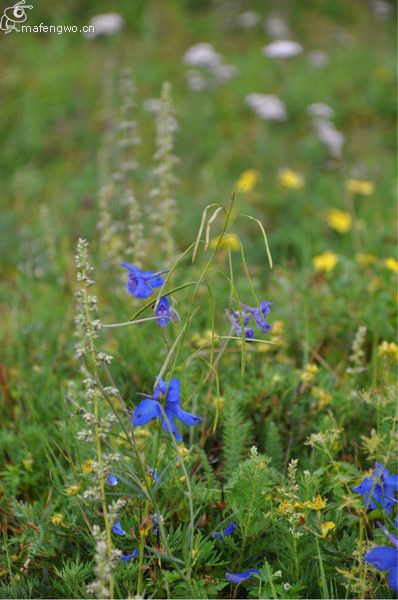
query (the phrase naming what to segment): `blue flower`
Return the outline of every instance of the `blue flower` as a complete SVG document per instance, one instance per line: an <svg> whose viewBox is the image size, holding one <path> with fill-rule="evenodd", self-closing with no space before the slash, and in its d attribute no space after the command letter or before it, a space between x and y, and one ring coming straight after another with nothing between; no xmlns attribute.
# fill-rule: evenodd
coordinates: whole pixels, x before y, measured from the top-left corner
<svg viewBox="0 0 398 600"><path fill-rule="evenodd" d="M246 305L242 305L245 311L252 315L254 320L256 324L263 333L268 333L271 327L271 325L266 321L267 317L270 312L270 308L273 303L266 301L261 303L259 308L254 307L250 307Z"/></svg>
<svg viewBox="0 0 398 600"><path fill-rule="evenodd" d="M139 551L135 550L130 554L123 554L120 556L120 560L124 562L128 562L129 561L133 558L139 555Z"/></svg>
<svg viewBox="0 0 398 600"><path fill-rule="evenodd" d="M128 270L129 274L126 288L131 294L138 298L145 299L150 297L153 292L153 288L160 288L164 283L164 278L160 275L165 272L155 272L149 271L145 272L131 264L121 263L122 267Z"/></svg>
<svg viewBox="0 0 398 600"><path fill-rule="evenodd" d="M161 327L167 326L170 320L171 316L170 304L166 296L162 296L159 300L156 305L155 310L155 314L157 322Z"/></svg>
<svg viewBox="0 0 398 600"><path fill-rule="evenodd" d="M112 486L116 486L119 482L117 478L114 474L110 474L107 480L108 484Z"/></svg>
<svg viewBox="0 0 398 600"><path fill-rule="evenodd" d="M153 396L145 399L141 401L134 411L132 418L132 425L137 426L144 425L153 419L158 418L161 420L162 428L167 432L173 434L177 441L181 441L183 439L178 431L174 421L177 419L184 424L188 426L192 426L197 424L202 421L202 418L193 415L180 408L180 384L178 378L173 377L169 382L162 380L159 381L154 390ZM159 400L165 398L165 404L162 413L162 406Z"/></svg>
<svg viewBox="0 0 398 600"><path fill-rule="evenodd" d="M148 466L146 467L147 471L147 472L151 477L155 483L159 480L156 470Z"/></svg>
<svg viewBox="0 0 398 600"><path fill-rule="evenodd" d="M226 577L230 582L234 583L238 583L238 584L248 579L255 573L259 574L261 572L257 569L253 568L246 571L239 573L226 573Z"/></svg>
<svg viewBox="0 0 398 600"><path fill-rule="evenodd" d="M216 539L223 539L224 536L230 536L232 533L237 527L237 526L236 522L232 521L229 526L222 531L220 532L213 532L213 537Z"/></svg>
<svg viewBox="0 0 398 600"><path fill-rule="evenodd" d="M396 593L398 590L398 539L393 536L383 527L381 528L385 534L395 546L394 548L387 546L383 546L375 547L364 556L365 560L378 570L383 571L387 571L387 579L390 586Z"/></svg>
<svg viewBox="0 0 398 600"><path fill-rule="evenodd" d="M120 521L116 521L112 528L112 532L117 535L124 536L125 534L125 532L122 527Z"/></svg>
<svg viewBox="0 0 398 600"><path fill-rule="evenodd" d="M242 329L238 310L232 313L226 308L226 313L231 323L235 330L238 337L242 337ZM247 342L250 342L254 337L254 330L248 327L244 327L244 336ZM244 326L249 322L246 314L242 313L242 318ZM250 314L249 317L250 319Z"/></svg>
<svg viewBox="0 0 398 600"><path fill-rule="evenodd" d="M392 507L398 502L394 494L398 489L398 475L394 474L390 474L389 470L381 463L375 463L375 470L372 477L365 477L359 485L353 488L354 491L364 496L364 502L367 509L375 509L380 507L384 508L386 512L391 513Z"/></svg>

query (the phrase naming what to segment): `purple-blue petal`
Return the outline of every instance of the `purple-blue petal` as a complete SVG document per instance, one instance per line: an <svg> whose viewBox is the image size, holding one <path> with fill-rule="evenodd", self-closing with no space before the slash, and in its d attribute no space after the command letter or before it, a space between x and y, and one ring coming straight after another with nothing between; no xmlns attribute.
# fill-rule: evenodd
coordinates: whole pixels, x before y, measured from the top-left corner
<svg viewBox="0 0 398 600"><path fill-rule="evenodd" d="M113 526L112 528L112 532L117 535L124 536L125 534L125 532L122 527L120 521L116 521Z"/></svg>
<svg viewBox="0 0 398 600"><path fill-rule="evenodd" d="M132 420L132 425L137 426L144 425L153 419L161 417L161 409L160 404L157 400L147 399L143 399L138 405L135 409L133 413Z"/></svg>
<svg viewBox="0 0 398 600"><path fill-rule="evenodd" d="M155 308L155 314L157 322L162 328L168 325L170 321L170 305L167 297L163 296L158 302Z"/></svg>
<svg viewBox="0 0 398 600"><path fill-rule="evenodd" d="M139 551L135 550L130 554L123 554L120 556L120 560L124 562L128 562L129 561L133 558L139 555Z"/></svg>
<svg viewBox="0 0 398 600"><path fill-rule="evenodd" d="M201 417L198 417L180 408L180 406L176 406L175 413L175 417L179 420L184 424L188 426L193 426L197 424L203 420Z"/></svg>
<svg viewBox="0 0 398 600"><path fill-rule="evenodd" d="M380 547L375 547L364 556L365 560L377 569L383 571L388 569L396 565L398 558L398 554L397 549L392 548L388 546L382 546Z"/></svg>
<svg viewBox="0 0 398 600"><path fill-rule="evenodd" d="M108 476L107 483L112 486L116 486L119 482L116 476L117 475L111 474Z"/></svg>
<svg viewBox="0 0 398 600"><path fill-rule="evenodd" d="M216 539L223 539L224 536L230 536L235 529L237 528L237 524L233 521L229 526L222 531L220 532L214 532L212 536Z"/></svg>
<svg viewBox="0 0 398 600"><path fill-rule="evenodd" d="M397 564L394 565L394 566L390 568L387 579L389 584L392 589L396 592L398 591L398 571Z"/></svg>
<svg viewBox="0 0 398 600"><path fill-rule="evenodd" d="M152 288L148 285L141 279L137 279L135 287L130 286L130 279L132 279L132 276L129 277L128 287L129 291L136 297L142 299L146 299L150 297L153 293L153 292Z"/></svg>
<svg viewBox="0 0 398 600"><path fill-rule="evenodd" d="M230 582L235 583L239 583L248 579L255 573L259 574L261 572L257 569L249 569L249 570L239 573L226 573L226 577Z"/></svg>

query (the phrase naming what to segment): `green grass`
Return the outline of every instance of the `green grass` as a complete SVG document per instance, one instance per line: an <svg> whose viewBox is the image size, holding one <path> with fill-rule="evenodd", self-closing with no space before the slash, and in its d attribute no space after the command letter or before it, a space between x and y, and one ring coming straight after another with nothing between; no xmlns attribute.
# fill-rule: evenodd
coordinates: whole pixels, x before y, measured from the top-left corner
<svg viewBox="0 0 398 600"><path fill-rule="evenodd" d="M87 585L101 578L93 571L98 557L92 526L105 527L102 509L120 497L126 501L118 514L127 536L112 536L114 548L140 551L140 557L112 566L114 597L231 598L320 598L393 597L385 577L362 559L371 547L388 543L377 522L394 533L393 517L380 509L366 512L363 501L353 490L377 460L396 473L396 346L384 355L382 343L396 341L396 273L384 263L396 254L395 69L394 19L376 17L367 3L325 0L265 5L173 0L117 3L127 24L119 35L88 42L79 34L12 34L2 37L0 134L2 139L0 245L1 258L0 449L0 598L87 598ZM139 166L131 181L142 212L149 203L155 147L155 117L143 110L143 99L159 97L164 80L170 81L178 128L175 134L177 222L172 233L180 258L165 287L173 292L181 321L163 330L154 322L101 330L95 347L114 356L109 369L92 367L89 349L85 359L99 395L97 416L118 415L100 449L120 455L114 469L121 483L93 501L82 494L96 483L95 474L81 471L85 460L98 461L98 433L88 445L76 437L83 424L76 405L86 407L81 366L75 356L76 240L87 238L102 323L125 323L146 304L125 292L125 275L98 234L100 179L121 167L116 143L107 149L105 168L99 157L110 123L104 111L104 77L110 82L112 110L119 111L118 80L127 65L137 88L135 115L141 140L135 151ZM154 423L133 430L129 422L140 393L149 393L166 360L165 378L180 377L183 409L204 418L196 427L180 426L185 441L178 445ZM195 93L187 88L182 55L196 42L210 42L239 73L215 89ZM280 12L306 53L282 64L265 59L260 50L270 40L261 25L247 31L236 25L236 16L246 8L257 9L263 18ZM193 265L187 248L195 242L204 208L216 202L228 210L237 180L247 168L258 171L258 182L251 191L237 193L228 222L220 212L210 227L213 239L225 228L239 238L245 253L200 245ZM255 297L272 301L270 333L255 336L275 345L217 338L231 333L224 311L232 296L245 304L255 304ZM103 2L72 2L63 5L43 1L30 12L29 23L86 24L92 15L116 9ZM328 102L335 110L334 124L346 137L342 160L332 160L313 133L306 108L311 102ZM276 94L285 101L289 118L284 124L261 121L245 104L244 97L252 92ZM145 269L171 268L160 251L158 235L145 216ZM344 235L331 230L324 214L333 207L353 214L353 227ZM363 372L347 373L356 332L365 325ZM301 173L305 182L302 190L283 189L277 176L283 166ZM344 185L350 177L373 182L373 195L349 197ZM316 272L312 259L326 250L336 253L340 260L331 272ZM261 573L236 587L225 580L225 573L257 568ZM326 52L330 61L323 69L313 69L304 55L314 49ZM113 195L113 218L127 219L119 187ZM238 524L232 536L219 541L211 536L233 520ZM249 215L263 223L273 260L271 271L262 233L256 222L239 215ZM155 464L160 481L154 485L144 471ZM320 511L309 506L319 495L327 501ZM365 267L357 260L360 253L374 257ZM322 537L322 523L335 524L328 536ZM119 397L102 390L114 381ZM80 485L79 495L67 496L70 485ZM315 364L319 370L308 376L307 364ZM157 534L152 516L162 515ZM126 222L120 236L127 248ZM294 479L291 460L299 459ZM138 317L152 316L150 307Z"/></svg>

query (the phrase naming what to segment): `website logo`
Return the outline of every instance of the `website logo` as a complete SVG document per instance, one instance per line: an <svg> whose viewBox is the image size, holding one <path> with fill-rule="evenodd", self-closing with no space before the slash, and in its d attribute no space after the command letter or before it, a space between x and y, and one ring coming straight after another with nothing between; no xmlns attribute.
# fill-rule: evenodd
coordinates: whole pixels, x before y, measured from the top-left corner
<svg viewBox="0 0 398 600"><path fill-rule="evenodd" d="M18 26L26 21L28 17L25 11L28 9L32 9L34 7L31 5L26 5L25 0L21 0L12 6L5 9L1 17L0 24L0 29L7 34L13 31L20 33Z"/></svg>

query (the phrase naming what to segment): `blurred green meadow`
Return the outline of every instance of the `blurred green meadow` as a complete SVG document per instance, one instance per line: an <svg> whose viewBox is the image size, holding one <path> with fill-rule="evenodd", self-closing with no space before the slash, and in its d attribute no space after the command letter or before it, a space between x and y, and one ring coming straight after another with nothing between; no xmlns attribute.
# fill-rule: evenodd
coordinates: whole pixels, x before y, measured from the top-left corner
<svg viewBox="0 0 398 600"><path fill-rule="evenodd" d="M372 546L388 544L378 522L395 535L396 508L367 510L362 497L352 491L372 471L375 460L397 473L396 346L397 261L396 250L396 17L394 5L386 1L326 0L254 1L212 0L33 2L25 24L86 25L94 15L117 11L125 22L120 32L88 39L78 33L0 33L1 160L0 280L0 527L0 598L61 598L106 597L86 586L107 576L98 572L98 546L92 526L103 527L104 507L120 496L126 503L119 516L126 532L122 546L113 534L113 545L127 552L136 547L140 558L114 564L108 596L172 598L393 598L386 576L363 560ZM134 263L134 256L123 256L132 222L114 176L121 159L115 128L122 120L121 76L135 83L133 115L140 141L133 149L137 166L130 181L145 225L142 247L144 270L165 270L196 241L205 206L218 204L230 209L228 220L217 213L209 231L209 248L205 247L205 228L194 264L189 253L178 261L171 283L181 321L163 329L154 321L99 331L98 348L114 356L108 372L124 400L115 406L127 429L137 431L129 442L116 423L105 445L124 456L117 469L120 486L106 492L101 505L83 496L98 465L98 449L78 439L81 413L65 400L73 386L75 398L83 398L81 369L75 355L76 241L87 239L101 321L106 324L128 322L146 303L127 293L121 261ZM176 124L174 135L176 220L171 232L176 254L169 264L151 217L154 160L157 116L145 101L159 98L164 81L170 83ZM181 377L184 408L204 418L195 428L181 427L185 440L177 445L154 423L138 429L129 426L139 393L150 394L156 377L170 353L169 376ZM253 304L255 298L272 302L269 334L259 336L270 344L232 339L225 311L234 293L236 304ZM233 71L223 80L183 63L186 50L198 43L209 43ZM275 95L285 103L285 117L275 121L261 118L246 100L250 94ZM303 46L300 55L284 59L267 58L262 49L277 37L292 39ZM111 214L117 226L106 245L101 227L101 188L113 185ZM315 134L321 125L345 136L341 151L334 151ZM260 572L236 587L224 574L251 568ZM333 117L315 117L307 107L317 102L333 108ZM219 541L211 533L224 529L232 518L238 523L233 536ZM142 474L142 466L156 462L160 483ZM259 223L242 215L256 218L265 229L273 263L271 268ZM163 519L160 534L150 521L158 508ZM197 292L184 284L204 280ZM276 16L284 35L274 33ZM107 410L105 400L98 410L103 417ZM151 316L151 306L140 317Z"/></svg>

